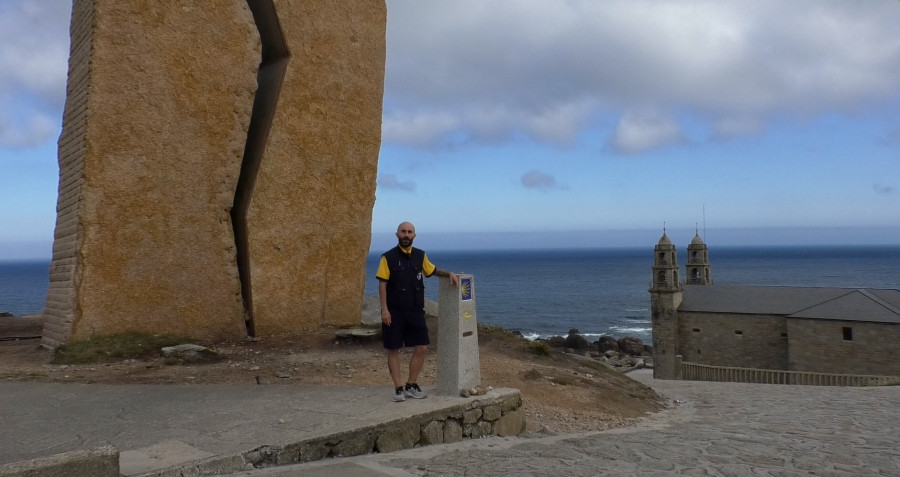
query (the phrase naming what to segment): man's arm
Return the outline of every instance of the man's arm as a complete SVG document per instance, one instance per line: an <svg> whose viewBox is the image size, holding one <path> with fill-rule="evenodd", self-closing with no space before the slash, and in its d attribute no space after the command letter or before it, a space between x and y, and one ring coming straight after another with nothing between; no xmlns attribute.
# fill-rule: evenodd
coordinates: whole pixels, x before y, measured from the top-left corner
<svg viewBox="0 0 900 477"><path fill-rule="evenodd" d="M382 322L387 326L391 326L391 315L388 309L387 304L387 281L383 280L379 280L379 295L381 310L381 314Z"/></svg>
<svg viewBox="0 0 900 477"><path fill-rule="evenodd" d="M450 279L451 285L459 287L459 280L457 276L452 272L451 272L437 268L436 267L432 274L432 275L440 277L449 277Z"/></svg>
<svg viewBox="0 0 900 477"><path fill-rule="evenodd" d="M428 259L427 254L425 254L423 258L423 270L427 277L433 276L444 277L449 277L452 286L459 286L459 281L457 276L451 272L445 270L439 269L432 264Z"/></svg>

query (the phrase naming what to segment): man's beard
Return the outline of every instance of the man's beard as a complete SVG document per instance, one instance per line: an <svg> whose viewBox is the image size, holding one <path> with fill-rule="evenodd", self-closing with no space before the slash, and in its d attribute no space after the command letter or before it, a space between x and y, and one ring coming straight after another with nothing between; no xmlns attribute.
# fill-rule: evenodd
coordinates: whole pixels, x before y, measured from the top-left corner
<svg viewBox="0 0 900 477"><path fill-rule="evenodd" d="M403 248L408 248L412 246L413 240L414 239L408 238L399 238L398 240L398 244Z"/></svg>

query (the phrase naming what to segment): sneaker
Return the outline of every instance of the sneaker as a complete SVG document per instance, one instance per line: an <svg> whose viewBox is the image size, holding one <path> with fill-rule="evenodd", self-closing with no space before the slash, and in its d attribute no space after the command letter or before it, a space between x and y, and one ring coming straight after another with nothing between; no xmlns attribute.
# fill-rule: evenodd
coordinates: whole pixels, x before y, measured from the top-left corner
<svg viewBox="0 0 900 477"><path fill-rule="evenodd" d="M427 394L422 391L419 386L415 383L407 383L404 389L404 394L409 397L416 399L422 399L427 397Z"/></svg>
<svg viewBox="0 0 900 477"><path fill-rule="evenodd" d="M404 387L396 387L395 390L394 401L397 402L401 402L405 401L404 391Z"/></svg>

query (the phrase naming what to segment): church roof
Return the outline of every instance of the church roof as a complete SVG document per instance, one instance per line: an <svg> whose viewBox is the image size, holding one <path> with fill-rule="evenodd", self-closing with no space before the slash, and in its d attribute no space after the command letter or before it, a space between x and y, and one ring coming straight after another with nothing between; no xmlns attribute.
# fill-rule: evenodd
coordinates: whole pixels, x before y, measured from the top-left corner
<svg viewBox="0 0 900 477"><path fill-rule="evenodd" d="M789 318L892 323L900 324L900 290L892 289L798 287L733 286L724 285L685 285L683 299L678 311L739 314L782 315Z"/></svg>
<svg viewBox="0 0 900 477"><path fill-rule="evenodd" d="M695 233L695 235L691 241L691 245L705 245L702 239L699 235L699 233Z"/></svg>

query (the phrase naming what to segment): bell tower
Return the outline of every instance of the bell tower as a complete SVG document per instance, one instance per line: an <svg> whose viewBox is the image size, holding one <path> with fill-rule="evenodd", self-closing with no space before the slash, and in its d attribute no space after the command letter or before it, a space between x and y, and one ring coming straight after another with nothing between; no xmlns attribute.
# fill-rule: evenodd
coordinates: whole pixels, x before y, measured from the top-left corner
<svg viewBox="0 0 900 477"><path fill-rule="evenodd" d="M713 285L710 275L710 267L707 246L696 231L695 236L687 248L688 254L686 269L687 275L686 280L686 284L691 285Z"/></svg>
<svg viewBox="0 0 900 477"><path fill-rule="evenodd" d="M653 276L650 292L651 306L654 368L654 379L678 379L679 372L676 361L678 337L677 310L683 299L683 290L678 278L677 252L675 247L667 236L664 229L663 234L654 249L654 264L652 268Z"/></svg>

